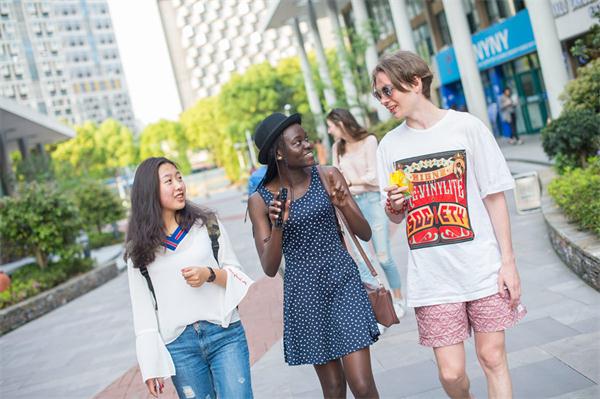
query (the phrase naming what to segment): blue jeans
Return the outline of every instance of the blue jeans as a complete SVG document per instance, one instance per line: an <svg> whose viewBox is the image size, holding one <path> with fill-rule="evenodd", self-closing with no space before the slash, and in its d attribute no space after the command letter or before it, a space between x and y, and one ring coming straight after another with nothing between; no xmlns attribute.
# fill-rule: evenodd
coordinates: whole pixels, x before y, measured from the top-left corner
<svg viewBox="0 0 600 399"><path fill-rule="evenodd" d="M391 289L401 289L401 278L397 267L391 255L389 239L389 221L383 208L380 203L380 194L377 192L366 192L366 193L355 195L354 198L361 211L370 225L372 230L372 240L378 261L386 276ZM352 240L347 239L355 255L355 257L362 281L372 285L378 285L377 281L372 275ZM375 264L368 248L368 245L362 245L372 264Z"/></svg>
<svg viewBox="0 0 600 399"><path fill-rule="evenodd" d="M183 333L174 341L166 346L175 364L176 374L172 379L178 394L179 398L213 399L217 397L222 398L240 398L244 399L253 397L252 391L248 347L243 327L240 321L231 324L228 328L204 321L200 321L187 326Z"/></svg>

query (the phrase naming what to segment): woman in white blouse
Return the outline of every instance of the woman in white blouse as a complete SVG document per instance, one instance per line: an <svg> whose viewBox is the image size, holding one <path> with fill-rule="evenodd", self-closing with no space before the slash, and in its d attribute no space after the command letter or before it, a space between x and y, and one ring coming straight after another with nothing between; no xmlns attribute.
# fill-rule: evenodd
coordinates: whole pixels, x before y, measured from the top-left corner
<svg viewBox="0 0 600 399"><path fill-rule="evenodd" d="M125 257L128 262L128 272L138 359L142 377L152 395L157 396L164 389L163 378L171 376L180 398L252 398L252 392L247 342L237 309L253 281L242 272L223 225L218 223L220 235L215 241L214 255L207 227L210 220L217 220L211 212L199 208L186 200L186 189L181 174L173 162L165 158L148 158L139 165L135 175L131 196L132 205L126 241L127 247Z"/></svg>
<svg viewBox="0 0 600 399"><path fill-rule="evenodd" d="M380 198L376 167L377 138L358 123L354 117L348 110L337 108L330 111L327 118L328 131L336 140L332 148L333 165L341 171L357 204L372 228L372 242L379 262L386 276L394 297L394 307L399 318L405 314L401 290L401 278L397 267L391 255L389 240L389 222L384 210L380 204ZM362 281L374 285L378 285L377 281L372 276L361 256L357 254L356 259ZM352 240L347 240L353 245Z"/></svg>

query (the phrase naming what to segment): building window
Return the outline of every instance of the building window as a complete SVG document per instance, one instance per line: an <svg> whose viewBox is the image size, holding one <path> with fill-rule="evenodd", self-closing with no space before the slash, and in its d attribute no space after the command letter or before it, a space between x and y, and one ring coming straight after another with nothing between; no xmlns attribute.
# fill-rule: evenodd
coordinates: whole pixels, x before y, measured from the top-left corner
<svg viewBox="0 0 600 399"><path fill-rule="evenodd" d="M489 0L484 3L488 18L491 25L511 16L510 8L507 0Z"/></svg>
<svg viewBox="0 0 600 399"><path fill-rule="evenodd" d="M465 10L470 31L472 34L478 31L480 27L481 22L475 6L475 0L463 0L464 8Z"/></svg>
<svg viewBox="0 0 600 399"><path fill-rule="evenodd" d="M439 27L440 35L442 40L442 44L445 45L449 45L452 43L451 36L449 30L447 19L444 10L436 15L436 19Z"/></svg>
<svg viewBox="0 0 600 399"><path fill-rule="evenodd" d="M518 12L526 8L525 4L525 0L513 0L514 8L515 8L515 12Z"/></svg>
<svg viewBox="0 0 600 399"><path fill-rule="evenodd" d="M426 23L420 25L413 30L413 37L415 44L417 52L424 60L430 63L431 57L434 53L434 50L430 31Z"/></svg>
<svg viewBox="0 0 600 399"><path fill-rule="evenodd" d="M407 0L406 2L406 6L408 11L409 19L413 19L414 18L422 13L424 9L423 6L423 0Z"/></svg>
<svg viewBox="0 0 600 399"><path fill-rule="evenodd" d="M374 21L374 29L377 35L377 40L384 40L389 36L394 34L394 29L390 7L388 0L375 0L367 3L370 7L368 10L370 18Z"/></svg>

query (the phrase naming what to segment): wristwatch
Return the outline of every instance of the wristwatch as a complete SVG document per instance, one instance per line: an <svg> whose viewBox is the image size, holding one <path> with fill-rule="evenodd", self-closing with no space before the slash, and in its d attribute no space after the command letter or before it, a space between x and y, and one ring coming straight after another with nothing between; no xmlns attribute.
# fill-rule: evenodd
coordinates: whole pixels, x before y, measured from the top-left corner
<svg viewBox="0 0 600 399"><path fill-rule="evenodd" d="M216 278L216 274L212 268L211 267L207 267L210 273L210 274L206 281L210 283L211 282L213 282Z"/></svg>

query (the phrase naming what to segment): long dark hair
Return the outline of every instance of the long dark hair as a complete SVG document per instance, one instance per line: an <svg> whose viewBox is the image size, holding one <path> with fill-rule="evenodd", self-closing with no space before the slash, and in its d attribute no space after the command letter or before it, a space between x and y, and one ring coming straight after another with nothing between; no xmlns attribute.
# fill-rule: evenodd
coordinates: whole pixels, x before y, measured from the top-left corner
<svg viewBox="0 0 600 399"><path fill-rule="evenodd" d="M347 134L357 141L362 140L371 134L363 127L358 123L354 117L348 110L340 108L336 108L331 110L327 116L327 119L340 128ZM346 149L346 140L342 139L338 139L337 152L339 156L344 156Z"/></svg>
<svg viewBox="0 0 600 399"><path fill-rule="evenodd" d="M280 135L273 143L268 150L267 157L267 170L263 179L261 182L262 185L266 185L275 178L278 174L277 149L282 148L282 135ZM287 161L284 156L284 161L287 162Z"/></svg>
<svg viewBox="0 0 600 399"><path fill-rule="evenodd" d="M131 258L133 265L137 268L148 265L154 261L156 252L166 235L164 223L162 217L162 208L160 202L160 183L158 172L160 166L167 163L177 167L173 161L163 157L152 157L143 161L137 168L131 192L131 212L129 220L126 241L125 260ZM176 221L182 229L188 230L197 222L203 225L207 220L210 211L202 209L186 200L185 207L175 212Z"/></svg>

